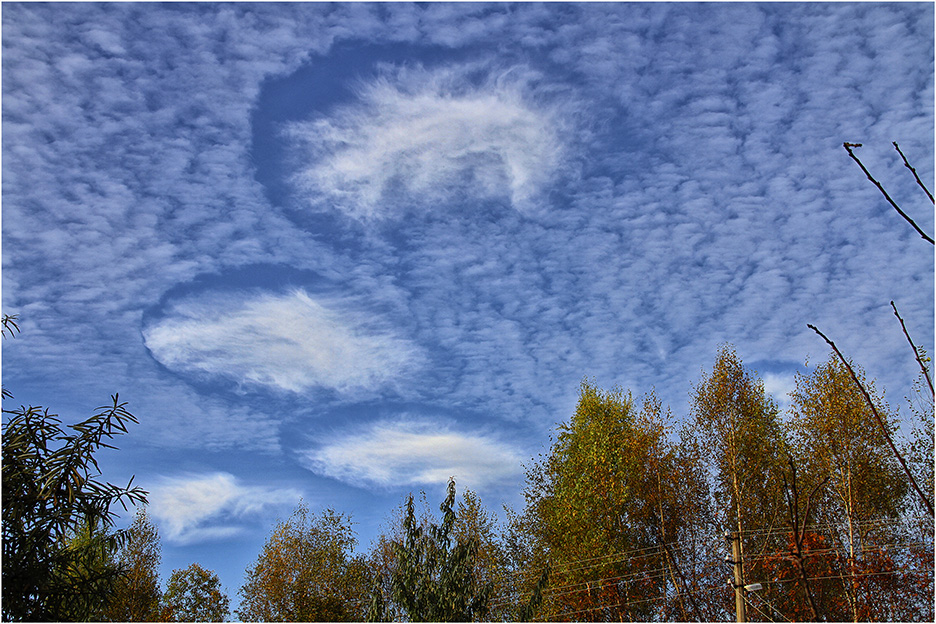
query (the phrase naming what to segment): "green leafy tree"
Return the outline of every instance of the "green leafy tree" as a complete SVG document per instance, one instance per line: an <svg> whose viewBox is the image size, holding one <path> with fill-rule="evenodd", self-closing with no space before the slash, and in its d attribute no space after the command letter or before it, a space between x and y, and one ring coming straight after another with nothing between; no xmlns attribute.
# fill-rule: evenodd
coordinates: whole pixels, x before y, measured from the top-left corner
<svg viewBox="0 0 936 624"><path fill-rule="evenodd" d="M479 558L479 532L485 530L486 518L478 512L477 500L469 500L464 510L473 508L474 524L464 523L456 530L455 481L450 479L447 489L447 496L441 505L442 521L439 525L417 521L412 494L407 499L401 539L390 541L384 552L390 560L388 567L389 577L375 587L367 615L368 621L383 621L387 619L388 607L410 621L463 621L484 620L487 616L495 579L481 577L484 567Z"/></svg>
<svg viewBox="0 0 936 624"><path fill-rule="evenodd" d="M31 620L52 621L88 619L100 611L102 599L111 596L107 589L120 575L119 566L94 563L102 552L111 552L128 538L127 531L108 532L117 517L111 506L146 503L146 492L130 483L124 488L99 480L100 470L95 455L101 448L115 448L108 441L127 432L127 424L138 422L115 394L110 405L99 408L95 414L82 422L65 428L58 417L39 407L21 407L14 410L3 410L2 461L2 614L4 620ZM87 548L89 542L75 539L88 525L104 532L92 540L94 548Z"/></svg>
<svg viewBox="0 0 936 624"><path fill-rule="evenodd" d="M305 504L300 504L289 519L276 527L265 544L256 562L247 570L245 583L239 590L242 600L237 615L243 621L358 621L363 620L366 579L366 570L362 558L352 556L356 541L348 518L331 510L325 510L318 516L311 515Z"/></svg>
<svg viewBox="0 0 936 624"><path fill-rule="evenodd" d="M222 591L219 577L214 572L206 570L196 563L192 563L188 568L172 571L162 602L163 608L162 619L166 621L179 622L225 622L230 614L230 600Z"/></svg>
<svg viewBox="0 0 936 624"><path fill-rule="evenodd" d="M122 572L112 590L112 598L107 608L103 611L101 619L108 621L125 622L138 622L157 621L160 611L160 582L158 570L161 560L161 547L157 529L147 515L145 508L140 507L137 511L133 522L128 530L127 538L117 552L117 563Z"/></svg>

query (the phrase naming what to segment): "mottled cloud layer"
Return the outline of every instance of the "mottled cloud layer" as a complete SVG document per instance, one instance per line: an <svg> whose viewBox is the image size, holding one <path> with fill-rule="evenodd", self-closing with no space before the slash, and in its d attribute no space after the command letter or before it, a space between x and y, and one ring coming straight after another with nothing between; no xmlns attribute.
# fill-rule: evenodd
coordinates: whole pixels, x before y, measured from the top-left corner
<svg viewBox="0 0 936 624"><path fill-rule="evenodd" d="M141 421L114 456L143 482L165 473L166 453L198 454L209 472L167 484L162 514L174 537L195 540L241 527L238 501L275 495L295 473L345 493L438 483L454 473L490 485L514 478L518 458L545 445L549 428L571 415L581 378L657 395L684 416L690 386L712 363L718 344L733 342L744 362L771 362L764 385L780 402L803 359L822 361L828 348L805 324L817 324L899 403L918 371L888 302L895 299L917 344L933 350L933 251L893 212L841 148L843 140L865 143L860 156L923 228L934 232L933 211L890 146L898 140L925 181L933 180L933 5L924 3L426 3L67 3L8 3L3 6L3 312L20 314L22 335L3 344L4 384L21 400L76 414L118 392ZM241 288L242 278L258 265L295 269L295 281ZM307 69L347 82L322 97ZM446 423L386 418L389 413L446 414ZM284 130L259 150L259 127ZM291 187L302 208L274 204ZM220 503L198 503L192 482ZM275 194L262 184L275 174L282 176Z"/></svg>
<svg viewBox="0 0 936 624"><path fill-rule="evenodd" d="M359 320L328 303L322 304L303 291L295 291L285 295L215 295L176 303L168 315L144 330L145 342L155 358L170 369L230 378L245 384L259 384L286 391L301 392L315 388L323 388L343 393L392 387L399 377L413 374L421 359L418 348L388 332L370 330Z"/></svg>

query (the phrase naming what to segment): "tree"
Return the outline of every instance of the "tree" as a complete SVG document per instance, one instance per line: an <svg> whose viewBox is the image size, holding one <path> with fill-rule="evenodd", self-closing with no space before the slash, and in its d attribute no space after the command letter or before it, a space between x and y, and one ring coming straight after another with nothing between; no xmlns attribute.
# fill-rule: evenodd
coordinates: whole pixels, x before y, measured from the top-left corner
<svg viewBox="0 0 936 624"><path fill-rule="evenodd" d="M930 500L934 499L934 424L934 399L929 372L930 359L924 350L917 348L918 359L923 365L924 369L913 385L911 397L907 397L910 410L914 417L914 426L912 432L912 439L905 450L917 481ZM925 507L917 497L912 504L919 513L926 513ZM933 524L933 516L929 516L925 525L931 535Z"/></svg>
<svg viewBox="0 0 936 624"><path fill-rule="evenodd" d="M631 395L618 390L604 393L588 382L583 382L577 407L570 423L559 425L557 438L548 455L527 469L526 508L522 517L512 519L514 530L528 534L526 538L513 537L514 552L527 550L525 582L531 587L543 569L549 566L549 586L543 593L542 617L582 620L653 619L661 609L692 609L684 600L685 584L679 572L674 550L668 551L669 541L676 541L682 520L671 496L671 483L675 480L676 456L667 440L660 405L651 394L638 411Z"/></svg>
<svg viewBox="0 0 936 624"><path fill-rule="evenodd" d="M717 527L723 532L735 532L741 535L741 556L743 561L756 560L750 555L769 546L766 542L768 531L782 516L781 475L787 442L778 416L779 410L776 404L766 393L762 382L754 372L746 369L732 346L724 345L719 350L711 374L703 377L693 391L691 404L692 426L703 451L708 457L709 471L713 480L714 508L717 512ZM755 566L744 566L742 579L747 584L760 575Z"/></svg>
<svg viewBox="0 0 936 624"><path fill-rule="evenodd" d="M838 545L838 555L848 580L840 585L841 611L828 613L829 617L847 618L855 621L862 619L864 582L856 576L866 554L876 550L876 545L894 543L896 524L909 492L908 484L898 463L889 448L887 436L895 430L894 418L875 395L874 384L866 380L859 367L851 370L832 353L828 360L808 375L800 374L796 376L796 388L791 395L791 409L799 460L807 479L814 483L824 480L829 484L817 496L814 505L817 522L842 528L829 535L830 543ZM856 373L861 384L872 399L886 432L875 425L869 404L852 378L852 371ZM866 611L865 616L877 618L883 615ZM871 602L882 604L876 596Z"/></svg>
<svg viewBox="0 0 936 624"><path fill-rule="evenodd" d="M363 620L366 571L363 560L352 555L356 541L348 518L329 509L324 510L319 516L312 516L301 502L289 519L278 524L266 542L255 564L247 570L245 583L239 590L242 600L237 615L242 621L359 621Z"/></svg>
<svg viewBox="0 0 936 624"><path fill-rule="evenodd" d="M510 574L507 557L494 516L486 510L480 497L470 489L466 489L459 502L452 532L454 540L458 543L473 541L478 545L472 563L472 572L478 587L491 586L491 591L487 617L492 620L508 620L517 615L510 593Z"/></svg>
<svg viewBox="0 0 936 624"><path fill-rule="evenodd" d="M657 522L656 530L663 550L667 584L664 588L665 599L659 613L661 619L712 621L721 618L727 611L719 601L720 590L725 585L720 551L723 545L720 541L712 506L703 451L691 433L691 424L687 422L672 442L662 436L669 430L663 428L660 415L662 407L652 392L644 402L642 420L658 431L648 457L644 491Z"/></svg>
<svg viewBox="0 0 936 624"><path fill-rule="evenodd" d="M188 568L172 571L162 602L163 608L162 620L176 622L225 622L230 614L230 600L222 591L219 577L213 572L206 570L196 563L192 563Z"/></svg>
<svg viewBox="0 0 936 624"><path fill-rule="evenodd" d="M66 429L57 416L39 407L24 407L2 411L6 418L2 436L2 512L3 590L2 613L4 620L39 620L50 621L84 619L98 612L102 599L110 595L106 589L121 573L117 566L83 565L94 558L86 543L75 539L87 525L106 531L93 541L97 549L112 550L128 539L127 531L106 532L114 523L116 515L110 506L146 503L146 492L130 483L122 487L97 480L101 473L95 454L102 448L116 448L107 442L127 430L127 424L138 422L115 394L110 405L99 408L93 416Z"/></svg>
<svg viewBox="0 0 936 624"><path fill-rule="evenodd" d="M896 445L891 439L889 430L877 410L873 399L863 386L858 376L852 368L850 361L844 356L835 343L813 324L806 325L827 342L841 362L849 372L856 386L863 396L879 428L884 435L892 453L903 469L907 481L919 497L919 502L927 511L931 517L936 518L931 491L928 495L917 481L913 471ZM851 159L857 163L869 181L873 183L892 207L930 244L936 244L933 238L924 232L906 212L893 200L879 181L875 179L853 151L863 144L844 142L843 146ZM925 352L915 346L903 320L897 310L895 303L891 301L891 305L917 361L928 384L930 396L936 399L936 394L925 359ZM899 154L905 167L911 171L918 186L924 191L930 202L936 204L933 195L925 185L896 142L892 143Z"/></svg>
<svg viewBox="0 0 936 624"><path fill-rule="evenodd" d="M161 548L157 529L147 516L145 508L140 507L137 512L133 522L128 530L128 536L117 552L117 563L122 573L112 590L112 599L102 614L102 620L120 622L144 622L157 620L160 612L160 583L158 571L161 559Z"/></svg>
<svg viewBox="0 0 936 624"><path fill-rule="evenodd" d="M456 531L455 483L453 478L448 483L447 495L440 508L443 514L441 524L417 522L412 494L407 498L402 540L389 542L392 560L389 569L390 578L375 586L367 616L369 621L382 621L386 619L388 602L410 621L463 621L482 620L486 618L494 581L480 578L476 574L480 541L467 523Z"/></svg>

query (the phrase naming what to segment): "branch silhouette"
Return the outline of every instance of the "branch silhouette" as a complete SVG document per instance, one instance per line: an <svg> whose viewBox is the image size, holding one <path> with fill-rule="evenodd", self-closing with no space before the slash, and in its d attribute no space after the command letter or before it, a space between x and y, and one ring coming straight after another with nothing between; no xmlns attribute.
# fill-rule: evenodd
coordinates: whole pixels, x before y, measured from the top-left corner
<svg viewBox="0 0 936 624"><path fill-rule="evenodd" d="M892 142L895 148L902 158L904 164L912 173L917 183L924 191L932 203L936 204L936 201L931 193L920 179L915 168L911 166L906 157L900 149L897 142Z"/></svg>
<svg viewBox="0 0 936 624"><path fill-rule="evenodd" d="M917 361L929 386L931 392L936 398L936 393L934 393L934 386L927 367L921 358L920 353L911 338L907 330L903 319L899 314L894 301L890 302L896 316L900 322L903 332L909 343L915 355Z"/></svg>
<svg viewBox="0 0 936 624"><path fill-rule="evenodd" d="M851 158L856 162L867 177L880 191L892 206L921 236L925 240L932 244L936 244L933 238L926 234L899 206L889 195L881 183L876 180L854 153L852 149L863 146L859 143L854 143L844 142L843 146Z"/></svg>
<svg viewBox="0 0 936 624"><path fill-rule="evenodd" d="M909 481L931 515L935 517L933 505L920 488L908 467L904 459L896 447L885 425L868 392L858 378L853 368L832 340L825 335L815 326L811 324L806 325L815 332L829 344L840 360L845 366L864 397L866 402L871 410L893 453L901 465Z"/></svg>

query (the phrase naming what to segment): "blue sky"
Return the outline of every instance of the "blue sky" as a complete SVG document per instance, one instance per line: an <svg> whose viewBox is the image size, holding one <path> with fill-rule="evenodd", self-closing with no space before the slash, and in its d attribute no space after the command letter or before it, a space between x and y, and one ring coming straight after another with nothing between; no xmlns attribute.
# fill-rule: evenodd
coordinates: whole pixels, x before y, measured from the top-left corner
<svg viewBox="0 0 936 624"><path fill-rule="evenodd" d="M896 140L927 182L933 181L933 7L932 3L734 4L71 4L3 3L2 312L20 315L21 336L3 343L3 381L19 404L42 404L74 423L117 391L140 421L101 462L108 480L130 477L147 489L163 541L163 576L194 561L218 571L233 598L273 523L299 501L351 514L364 551L393 507L411 490L440 499L448 476L479 492L489 509L521 504L522 465L548 445L550 428L571 415L582 378L658 396L682 418L691 386L728 341L782 403L795 371L826 359L827 347L805 324L816 324L869 372L901 414L917 369L888 303L895 300L916 342L933 352L933 251L893 211L842 150L842 141L864 143L858 154L925 231L934 232L933 210L890 145Z"/></svg>

